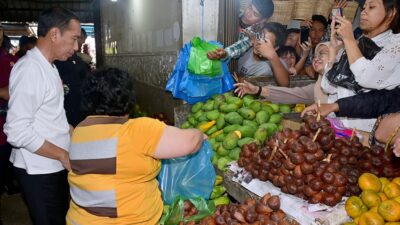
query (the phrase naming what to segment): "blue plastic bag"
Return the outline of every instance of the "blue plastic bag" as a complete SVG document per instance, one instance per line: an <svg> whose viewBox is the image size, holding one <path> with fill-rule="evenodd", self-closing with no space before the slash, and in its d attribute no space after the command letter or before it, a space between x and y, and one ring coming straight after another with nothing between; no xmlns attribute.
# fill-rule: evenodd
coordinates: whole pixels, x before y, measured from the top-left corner
<svg viewBox="0 0 400 225"><path fill-rule="evenodd" d="M197 152L188 156L178 158L162 160L162 165L160 173L158 176L159 185L162 192L163 200L165 204L171 204L178 195L185 198L190 198L201 197L208 200L212 191L216 176L214 168L211 162L211 160L213 153L212 148L208 141L204 141L200 150Z"/></svg>
<svg viewBox="0 0 400 225"><path fill-rule="evenodd" d="M222 69L222 74L211 77L200 75L190 73L187 67L191 49L191 42L185 44L181 50L176 63L173 71L171 74L166 86L166 90L172 92L172 95L176 98L182 99L186 101L190 104L193 104L201 101L205 101L211 97L216 94L221 94L229 91L233 89L234 81L226 63L221 61ZM217 42L208 42L212 44L216 44L221 45Z"/></svg>

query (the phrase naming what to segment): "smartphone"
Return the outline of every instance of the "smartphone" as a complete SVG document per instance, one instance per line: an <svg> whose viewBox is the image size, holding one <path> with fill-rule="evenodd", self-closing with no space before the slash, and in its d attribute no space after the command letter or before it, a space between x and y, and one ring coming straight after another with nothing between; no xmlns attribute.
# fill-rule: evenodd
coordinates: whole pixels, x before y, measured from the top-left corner
<svg viewBox="0 0 400 225"><path fill-rule="evenodd" d="M307 27L302 27L300 31L300 42L303 43L307 41L308 41L309 33L309 28Z"/></svg>
<svg viewBox="0 0 400 225"><path fill-rule="evenodd" d="M341 16L342 18L343 14L343 9L341 8L333 8L331 12L332 18L332 19L338 17L336 16ZM339 24L337 23L335 23L335 26Z"/></svg>

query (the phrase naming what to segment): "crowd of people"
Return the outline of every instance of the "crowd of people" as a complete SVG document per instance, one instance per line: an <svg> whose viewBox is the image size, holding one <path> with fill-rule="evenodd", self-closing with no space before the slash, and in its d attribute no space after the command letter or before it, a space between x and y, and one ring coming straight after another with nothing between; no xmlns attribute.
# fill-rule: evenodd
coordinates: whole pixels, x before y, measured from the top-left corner
<svg viewBox="0 0 400 225"><path fill-rule="evenodd" d="M67 9L56 7L41 11L38 22L38 38L20 37L20 49L16 56L9 54L10 42L7 36L2 36L0 58L0 74L0 109L8 113L0 114L0 122L4 131L0 135L0 189L4 188L7 175L14 174L28 207L33 224L43 225L76 224L157 224L163 211L161 195L156 178L161 168L160 160L188 155L199 150L206 136L196 129L180 129L150 118L128 119L129 107L134 104L135 94L130 76L119 69L111 68L91 72L88 63L91 59L81 54L85 48L83 44L86 35L77 16ZM329 19L319 15L313 15L310 20L294 22L289 29L281 24L267 21L274 11L273 0L253 0L239 17L239 40L232 45L207 53L210 59L227 61L238 57L238 71L241 76L273 76L277 86L257 86L246 81L236 84L235 93L241 97L247 94L259 95L265 100L282 103L306 103L311 105L302 114L315 113L339 117L347 127L372 132L371 141L385 143L400 124L398 97L400 79L395 76L400 70L400 6L397 0L366 0L361 9L359 27L364 33L359 39L355 39L353 23L344 17L338 16ZM289 88L290 76L303 74L315 79L315 83L303 87ZM331 78L341 75L337 65L347 62L348 82L339 82ZM375 54L366 56L360 42L378 46ZM400 156L400 133L392 140L396 156ZM301 27L309 27L309 39L301 43ZM345 7L345 0L337 1L337 7Z"/></svg>

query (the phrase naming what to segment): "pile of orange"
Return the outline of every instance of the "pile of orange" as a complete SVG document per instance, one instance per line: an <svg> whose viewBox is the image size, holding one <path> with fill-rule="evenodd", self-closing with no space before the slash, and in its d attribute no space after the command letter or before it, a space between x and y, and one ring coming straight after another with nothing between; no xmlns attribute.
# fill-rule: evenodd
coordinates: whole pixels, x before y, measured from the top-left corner
<svg viewBox="0 0 400 225"><path fill-rule="evenodd" d="M358 184L362 192L360 196L352 196L346 201L345 206L346 212L354 220L345 224L347 225L352 225L356 224L361 225L400 225L400 177L395 178L391 181L386 178L379 178L373 174L369 173L364 173L359 177Z"/></svg>

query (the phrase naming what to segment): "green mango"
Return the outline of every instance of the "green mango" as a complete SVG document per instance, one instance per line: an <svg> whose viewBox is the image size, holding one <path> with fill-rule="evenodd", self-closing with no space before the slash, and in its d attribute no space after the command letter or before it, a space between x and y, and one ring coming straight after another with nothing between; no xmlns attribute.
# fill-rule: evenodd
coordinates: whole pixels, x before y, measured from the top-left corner
<svg viewBox="0 0 400 225"><path fill-rule="evenodd" d="M215 139L216 138L208 138L208 141L211 145L217 142Z"/></svg>
<svg viewBox="0 0 400 225"><path fill-rule="evenodd" d="M277 114L272 114L270 117L268 122L271 123L279 124L282 120L282 118L283 118L281 114L275 113Z"/></svg>
<svg viewBox="0 0 400 225"><path fill-rule="evenodd" d="M206 116L210 121L212 120L216 120L219 116L220 114L218 110L214 110L206 112Z"/></svg>
<svg viewBox="0 0 400 225"><path fill-rule="evenodd" d="M268 122L268 121L270 118L269 114L267 113L269 112L263 111L259 111L258 113L257 111L256 118L257 119L255 119L258 124L262 124Z"/></svg>
<svg viewBox="0 0 400 225"><path fill-rule="evenodd" d="M234 132L232 132L227 135L226 135L224 140L222 144L222 145L225 149L230 150L236 147L238 142L239 138Z"/></svg>
<svg viewBox="0 0 400 225"><path fill-rule="evenodd" d="M225 125L225 121L224 116L223 114L219 114L219 116L216 121L216 125L218 129L218 130L223 128Z"/></svg>
<svg viewBox="0 0 400 225"><path fill-rule="evenodd" d="M231 112L227 114L224 117L225 121L231 124L242 124L243 120L243 118L236 112Z"/></svg>
<svg viewBox="0 0 400 225"><path fill-rule="evenodd" d="M263 144L267 138L268 137L268 133L266 129L262 127L260 128L258 128L254 135L255 140L259 143L257 144Z"/></svg>
<svg viewBox="0 0 400 225"><path fill-rule="evenodd" d="M209 121L205 113L202 113L202 114L198 119L199 122Z"/></svg>
<svg viewBox="0 0 400 225"><path fill-rule="evenodd" d="M223 144L219 146L216 151L217 151L218 155L221 156L227 156L229 154L229 150L225 148Z"/></svg>
<svg viewBox="0 0 400 225"><path fill-rule="evenodd" d="M204 111L201 110L197 111L197 112L193 114L193 116L197 121L200 117L201 116L203 115L203 112Z"/></svg>
<svg viewBox="0 0 400 225"><path fill-rule="evenodd" d="M238 146L241 147L246 144L248 144L255 141L253 138L249 137L244 137L246 138L243 138L238 141Z"/></svg>
<svg viewBox="0 0 400 225"><path fill-rule="evenodd" d="M246 108L239 108L237 112L245 119L250 120L254 119L256 114L255 113L253 110Z"/></svg>
<svg viewBox="0 0 400 225"><path fill-rule="evenodd" d="M212 148L215 152L222 144L221 142L214 142L216 143L212 144Z"/></svg>
<svg viewBox="0 0 400 225"><path fill-rule="evenodd" d="M220 111L226 113L237 111L239 107L236 105L232 103L231 104L223 103L222 103L219 108Z"/></svg>
<svg viewBox="0 0 400 225"><path fill-rule="evenodd" d="M243 100L242 99L238 97L232 96L233 97L228 97L226 98L226 102L229 104L234 104L238 106L238 108L242 107L243 103Z"/></svg>
<svg viewBox="0 0 400 225"><path fill-rule="evenodd" d="M216 125L213 126L206 131L206 135L208 135L208 136L212 134L217 131L218 131L218 127L217 129Z"/></svg>
<svg viewBox="0 0 400 225"><path fill-rule="evenodd" d="M245 95L243 98L243 102L245 107L247 107L254 101L254 97L251 95Z"/></svg>
<svg viewBox="0 0 400 225"><path fill-rule="evenodd" d="M217 163L219 159L220 158L218 154L214 151L213 155L211 160L212 164L217 165Z"/></svg>
<svg viewBox="0 0 400 225"><path fill-rule="evenodd" d="M254 134L256 130L257 129L251 126L242 126L238 129L241 133L242 137L253 137Z"/></svg>
<svg viewBox="0 0 400 225"><path fill-rule="evenodd" d="M274 112L274 111L271 106L267 105L262 105L262 106L261 110L264 111L268 112L270 114L268 115L272 115Z"/></svg>
<svg viewBox="0 0 400 225"><path fill-rule="evenodd" d="M234 161L228 157L220 157L217 162L217 168L222 171L225 171L226 169L227 164L231 162L232 161Z"/></svg>
<svg viewBox="0 0 400 225"><path fill-rule="evenodd" d="M228 205L230 204L230 200L228 196L221 196L215 199L213 199L214 204L215 206L222 205Z"/></svg>
<svg viewBox="0 0 400 225"><path fill-rule="evenodd" d="M218 94L215 94L213 95L212 95L211 99L215 100L217 98L222 95Z"/></svg>
<svg viewBox="0 0 400 225"><path fill-rule="evenodd" d="M214 100L207 100L205 104L203 105L202 109L205 111L210 111L214 109Z"/></svg>
<svg viewBox="0 0 400 225"><path fill-rule="evenodd" d="M224 103L225 103L225 97L222 95L218 95L214 100L214 109L219 109L219 106Z"/></svg>
<svg viewBox="0 0 400 225"><path fill-rule="evenodd" d="M199 102L195 104L191 107L193 108L190 110L194 113L195 113L201 109L202 109L202 108L204 104L203 102Z"/></svg>
<svg viewBox="0 0 400 225"><path fill-rule="evenodd" d="M284 113L290 113L291 111L291 107L289 105L285 104L280 104L279 107L279 112Z"/></svg>
<svg viewBox="0 0 400 225"><path fill-rule="evenodd" d="M223 96L226 98L234 96L233 95L233 93L231 92L225 92L227 93L223 93Z"/></svg>
<svg viewBox="0 0 400 225"><path fill-rule="evenodd" d="M260 128L262 127L266 129L267 129L268 135L270 136L276 132L278 130L278 126L274 123L264 123L259 126Z"/></svg>
<svg viewBox="0 0 400 225"><path fill-rule="evenodd" d="M188 117L188 121L192 126L196 126L197 125L197 121L193 116L189 116L191 117Z"/></svg>
<svg viewBox="0 0 400 225"><path fill-rule="evenodd" d="M238 160L240 156L241 148L237 147L235 148L230 151L228 156L230 156L228 157L234 160Z"/></svg>
<svg viewBox="0 0 400 225"><path fill-rule="evenodd" d="M274 113L280 112L279 111L279 105L274 103L272 103L268 105L273 109Z"/></svg>
<svg viewBox="0 0 400 225"><path fill-rule="evenodd" d="M215 137L216 141L221 142L224 140L225 136L225 135L226 134L222 133L220 134Z"/></svg>
<svg viewBox="0 0 400 225"><path fill-rule="evenodd" d="M220 185L216 186L215 185L210 196L210 199L215 199L221 196L226 192L226 188L224 186Z"/></svg>
<svg viewBox="0 0 400 225"><path fill-rule="evenodd" d="M182 129L186 129L191 127L191 124L187 121L185 121L181 126Z"/></svg>
<svg viewBox="0 0 400 225"><path fill-rule="evenodd" d="M243 120L243 125L247 126L251 126L255 128L258 128L258 125L256 121L250 120Z"/></svg>
<svg viewBox="0 0 400 225"><path fill-rule="evenodd" d="M240 125L238 124L232 124L234 125L229 125L224 128L223 131L226 135L227 134L231 132L239 129Z"/></svg>
<svg viewBox="0 0 400 225"><path fill-rule="evenodd" d="M256 113L260 111L261 109L261 102L259 101L253 101L253 103L252 101L248 107L254 111Z"/></svg>
<svg viewBox="0 0 400 225"><path fill-rule="evenodd" d="M279 132L283 130L283 126L284 125L280 124L279 123L277 131L279 131Z"/></svg>

